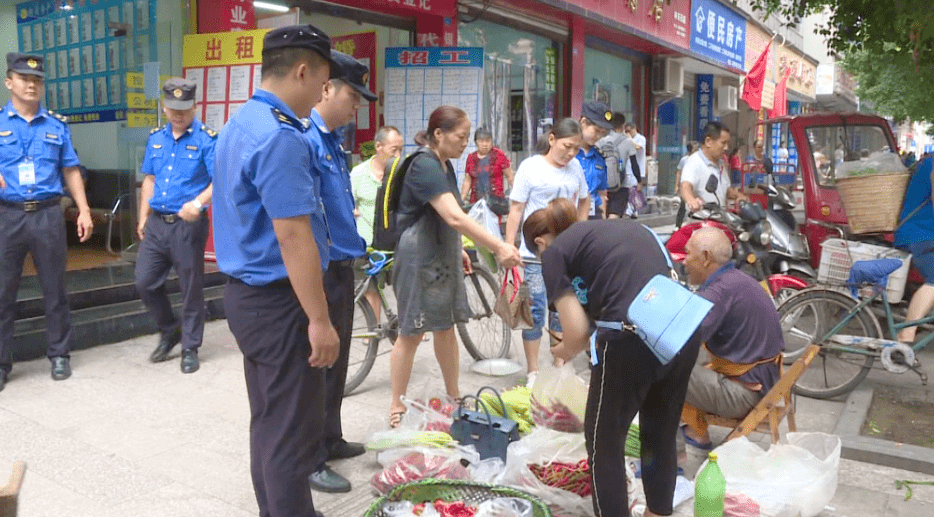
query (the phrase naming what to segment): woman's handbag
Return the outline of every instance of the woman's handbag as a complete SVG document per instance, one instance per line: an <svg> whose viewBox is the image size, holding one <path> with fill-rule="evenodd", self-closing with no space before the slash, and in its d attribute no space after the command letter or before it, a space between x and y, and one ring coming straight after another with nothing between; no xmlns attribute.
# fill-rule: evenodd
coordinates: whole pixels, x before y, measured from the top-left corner
<svg viewBox="0 0 934 517"><path fill-rule="evenodd" d="M452 413L453 421L449 434L462 445L474 445L482 460L493 457L500 457L505 463L508 444L519 440L518 423L508 418L491 415L487 407L480 398L480 394L486 390L492 391L499 400L500 406L506 411L507 406L503 402L498 393L494 388L486 386L481 388L475 396L469 395L463 397L460 406ZM471 411L463 406L467 398L475 400L475 409ZM478 410L483 403L483 411Z"/></svg>
<svg viewBox="0 0 934 517"><path fill-rule="evenodd" d="M503 287L495 302L493 310L511 329L533 329L533 321L531 311L531 304L528 289L520 279L518 268L514 266L513 270L507 270L503 279Z"/></svg>
<svg viewBox="0 0 934 517"><path fill-rule="evenodd" d="M488 205L491 211L498 216L508 216L510 209L510 199L507 197L499 197L491 194L488 198Z"/></svg>
<svg viewBox="0 0 934 517"><path fill-rule="evenodd" d="M633 332L639 336L663 365L671 361L689 340L713 306L711 302L690 291L675 280L672 262L663 244L653 230L645 227L655 238L662 250L672 274L671 278L661 275L654 276L642 289L628 308L627 315L628 322L616 322L596 321L597 327Z"/></svg>

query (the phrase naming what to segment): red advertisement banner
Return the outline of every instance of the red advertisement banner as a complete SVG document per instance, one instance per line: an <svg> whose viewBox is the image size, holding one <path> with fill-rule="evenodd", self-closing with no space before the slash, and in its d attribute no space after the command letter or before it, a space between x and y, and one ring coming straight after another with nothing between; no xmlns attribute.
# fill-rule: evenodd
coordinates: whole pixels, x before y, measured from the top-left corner
<svg viewBox="0 0 934 517"><path fill-rule="evenodd" d="M665 0L567 0L568 4L575 5L596 15L621 23L648 34L656 37L677 47L686 49L690 49L690 10L691 4L690 0L671 0L670 4Z"/></svg>
<svg viewBox="0 0 934 517"><path fill-rule="evenodd" d="M216 33L256 29L255 12L252 0L198 0L198 33Z"/></svg>
<svg viewBox="0 0 934 517"><path fill-rule="evenodd" d="M334 3L366 10L391 14L408 15L420 13L448 17L454 17L457 13L457 0L327 0Z"/></svg>

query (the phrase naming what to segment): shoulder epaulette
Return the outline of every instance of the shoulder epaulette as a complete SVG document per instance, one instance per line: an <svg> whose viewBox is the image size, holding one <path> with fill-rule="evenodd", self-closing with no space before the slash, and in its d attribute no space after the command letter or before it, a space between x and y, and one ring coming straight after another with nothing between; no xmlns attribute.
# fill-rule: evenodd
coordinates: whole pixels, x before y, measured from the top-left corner
<svg viewBox="0 0 934 517"><path fill-rule="evenodd" d="M206 133L209 137L214 138L216 138L218 134L216 131L205 125L201 125L201 130Z"/></svg>
<svg viewBox="0 0 934 517"><path fill-rule="evenodd" d="M51 110L48 110L48 112L51 116L55 118L64 124L68 124L68 120L66 116L62 115Z"/></svg>
<svg viewBox="0 0 934 517"><path fill-rule="evenodd" d="M296 129L301 132L305 132L305 127L300 121L289 116L284 113L280 110L273 107L271 110L274 116L281 124L288 125Z"/></svg>
<svg viewBox="0 0 934 517"><path fill-rule="evenodd" d="M152 129L151 130L150 134L154 134L161 130L162 129L161 127L157 127Z"/></svg>

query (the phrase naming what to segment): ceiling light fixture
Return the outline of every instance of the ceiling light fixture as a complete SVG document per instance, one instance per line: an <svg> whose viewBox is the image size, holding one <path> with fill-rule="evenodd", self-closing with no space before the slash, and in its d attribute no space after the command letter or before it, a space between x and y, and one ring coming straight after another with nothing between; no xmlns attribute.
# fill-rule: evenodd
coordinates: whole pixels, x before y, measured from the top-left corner
<svg viewBox="0 0 934 517"><path fill-rule="evenodd" d="M261 1L254 1L254 8L258 9L262 9L279 12L288 12L291 8L277 4L270 3Z"/></svg>

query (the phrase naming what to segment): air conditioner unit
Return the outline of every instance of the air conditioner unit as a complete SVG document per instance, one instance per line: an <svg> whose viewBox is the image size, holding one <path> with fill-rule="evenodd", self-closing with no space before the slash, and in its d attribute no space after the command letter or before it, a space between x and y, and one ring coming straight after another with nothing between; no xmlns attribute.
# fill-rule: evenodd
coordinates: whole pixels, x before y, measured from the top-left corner
<svg viewBox="0 0 934 517"><path fill-rule="evenodd" d="M684 74L683 67L681 63L672 59L655 59L652 64L652 93L657 94L681 96L684 88Z"/></svg>
<svg viewBox="0 0 934 517"><path fill-rule="evenodd" d="M738 89L734 86L728 85L726 86L722 86L717 89L717 111L720 113L734 112L738 110Z"/></svg>

